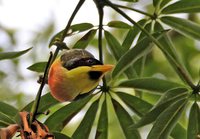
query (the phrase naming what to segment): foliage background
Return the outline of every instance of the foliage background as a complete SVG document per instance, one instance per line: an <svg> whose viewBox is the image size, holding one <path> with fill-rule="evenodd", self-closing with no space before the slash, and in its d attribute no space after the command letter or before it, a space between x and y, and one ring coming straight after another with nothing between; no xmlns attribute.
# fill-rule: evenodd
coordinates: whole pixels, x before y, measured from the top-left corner
<svg viewBox="0 0 200 139"><path fill-rule="evenodd" d="M30 86L39 86L36 82L39 73L33 73L23 74L26 68L34 63L41 61L45 61L48 59L49 49L48 47L50 39L56 33L65 27L66 22L61 24L56 22L56 17L52 17L55 18L47 22L44 26L39 29L36 26L36 30L32 31L28 43L24 48L23 43L23 34L20 38L20 30L16 28L10 28L3 24L0 24L0 33L3 36L0 42L0 51L3 52L17 50L22 50L33 46L33 49L28 53L16 59L11 60L1 61L0 74L1 79L0 90L0 97L2 101L12 105L19 109L23 108L28 103L36 96L30 93L27 95L23 88L26 88L28 79L30 89L25 90L31 90L30 92L36 93L38 90ZM188 35L185 36L173 30L168 33L177 51L177 55L180 56L181 62L183 63L190 74L195 84L199 82L200 48L199 39L197 39L193 36L188 37ZM183 84L181 80L161 51L157 47L153 47L153 50L148 54L143 72L141 77L154 77L178 83ZM125 138L123 128L120 128L119 123L117 119L117 115L113 114L109 122L110 128L115 133L109 132L109 138L117 138L115 137ZM117 1L118 4L122 4L142 10L152 14L155 10L150 0L148 4L146 1L139 1L137 4L133 3ZM129 31L125 28L113 27L116 25L106 25L104 28L112 33L121 44ZM175 14L172 16L177 16L194 22L200 25L199 10L196 12L188 12L179 14ZM120 20L125 21L122 17L106 7L105 9L106 13L105 14L106 20L103 21L105 25L112 20ZM188 103L188 109L183 112L180 118L180 122L184 129L187 129L190 108L192 103ZM149 93L143 93L142 99L153 105L157 102L160 96ZM70 137L74 131L78 127L78 123L73 121L62 131ZM94 52L98 59L98 53L97 44L98 40L96 36L90 43L87 49ZM86 33L81 33L77 35L66 39L67 44L70 48L75 44L77 40ZM115 63L114 57L111 56L110 50L104 52L106 63ZM145 126L141 130L144 136L146 136L152 126ZM133 111L125 105L123 105L129 113L131 113L132 118L138 121L139 117L133 115ZM90 105L88 104L84 110L74 119L83 117L87 109ZM66 10L67 12L61 12L60 16L65 19L67 17L62 13L66 13L73 10ZM134 12L126 11L134 20ZM58 105L50 109L54 111L62 106ZM108 106L110 113L114 113L112 106ZM140 68L135 63L136 71L140 72ZM104 38L103 45L108 47L108 44ZM127 89L126 92L133 93L132 89ZM87 19L83 18L81 22L87 22ZM120 76L119 79L125 79L125 76ZM96 7L93 3L90 7ZM96 135L90 135L92 139ZM97 127L98 121L94 123ZM47 87L44 92L49 90ZM168 26L164 25L164 27L169 28ZM98 22L93 24L98 25ZM40 118L43 120L44 116ZM124 109L118 109L119 111Z"/></svg>

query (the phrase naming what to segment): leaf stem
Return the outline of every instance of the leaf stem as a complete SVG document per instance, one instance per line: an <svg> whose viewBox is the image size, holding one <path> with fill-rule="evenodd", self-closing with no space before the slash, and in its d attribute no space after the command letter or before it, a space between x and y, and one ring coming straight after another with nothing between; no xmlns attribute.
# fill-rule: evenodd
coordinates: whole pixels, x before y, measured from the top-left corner
<svg viewBox="0 0 200 139"><path fill-rule="evenodd" d="M152 18L154 18L154 16L153 15L140 10L133 8L121 5L116 4L112 4L120 8L128 9L129 10L137 12L144 15L148 16Z"/></svg>
<svg viewBox="0 0 200 139"><path fill-rule="evenodd" d="M99 59L103 64L103 53L102 40L103 24L104 11L103 10L104 4L102 4L102 2L98 0L94 0L95 3L98 10L99 16L99 24L98 39L98 43L99 55ZM103 77L103 89L102 87L103 91L107 90L107 86L106 79L107 78Z"/></svg>
<svg viewBox="0 0 200 139"><path fill-rule="evenodd" d="M42 92L44 86L46 82L46 80L48 73L48 69L50 65L53 53L52 55L52 52L50 52L49 60L48 60L44 73L40 87L37 94L31 110L31 113L34 115L30 118L30 122L33 122L34 121L36 116L38 112L37 113L39 105Z"/></svg>
<svg viewBox="0 0 200 139"><path fill-rule="evenodd" d="M193 89L197 88L196 87L193 83L192 80L183 67L178 63L176 61L162 46L157 40L157 39L153 37L150 33L139 24L133 20L125 13L117 7L112 3L110 1L106 0L105 3L108 7L109 6L124 17L125 18L137 27L148 37L155 43L164 54L168 56L175 66L186 83Z"/></svg>

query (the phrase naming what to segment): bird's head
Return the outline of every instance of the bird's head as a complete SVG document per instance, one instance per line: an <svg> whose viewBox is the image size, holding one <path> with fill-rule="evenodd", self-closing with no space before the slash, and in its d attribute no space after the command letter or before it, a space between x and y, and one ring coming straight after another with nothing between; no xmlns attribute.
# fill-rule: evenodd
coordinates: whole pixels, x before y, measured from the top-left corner
<svg viewBox="0 0 200 139"><path fill-rule="evenodd" d="M81 68L82 70L82 72L87 72L91 80L99 80L106 72L111 70L113 67L113 65L103 65L99 60L95 59L93 55L87 51L82 49L72 49L74 50L69 50L63 54L60 58L62 66L68 70L70 71L71 70L75 69L78 70L79 68L81 73ZM86 69L84 70L83 71L82 67L88 67L83 69Z"/></svg>
<svg viewBox="0 0 200 139"><path fill-rule="evenodd" d="M64 101L74 99L77 95L89 92L90 91L96 87L99 83L100 79L104 76L106 72L110 71L113 67L113 65L106 65L102 64L99 60L95 59L93 55L87 51L82 49L73 49L65 52L53 63L50 69L49 78L49 85L52 93L55 98L58 97L61 101L61 97Z"/></svg>

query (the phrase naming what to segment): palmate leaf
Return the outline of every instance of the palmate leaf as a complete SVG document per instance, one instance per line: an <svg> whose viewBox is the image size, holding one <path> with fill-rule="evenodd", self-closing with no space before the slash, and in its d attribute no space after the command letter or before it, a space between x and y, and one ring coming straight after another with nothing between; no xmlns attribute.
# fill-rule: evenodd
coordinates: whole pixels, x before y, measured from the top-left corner
<svg viewBox="0 0 200 139"><path fill-rule="evenodd" d="M70 27L70 28L72 31L73 32L78 32L76 31L81 32L82 32L90 29L94 27L94 25L90 23L78 23L80 24L75 24Z"/></svg>
<svg viewBox="0 0 200 139"><path fill-rule="evenodd" d="M120 92L116 92L116 93L123 101L130 109L131 107L131 110L137 114L139 114L137 115L141 117L143 116L149 112L153 106L153 105L143 100L132 95ZM176 139L186 139L183 136L187 137L186 136L186 130L179 124L177 124L173 130L171 134L171 138L172 137ZM133 125L131 126L130 126L128 130L130 130L135 126L137 125ZM175 91L180 93L181 89L178 91ZM184 94L184 92L183 92L179 94ZM175 92L174 90L170 92ZM182 91L186 91L184 90L182 90Z"/></svg>
<svg viewBox="0 0 200 139"><path fill-rule="evenodd" d="M187 139L196 139L200 132L200 109L197 103L195 102L194 102L191 108L189 116L189 121L187 131Z"/></svg>
<svg viewBox="0 0 200 139"><path fill-rule="evenodd" d="M72 35L72 34L82 32L90 29L94 27L94 25L90 23L82 23L78 24L75 24L71 26L69 31L66 36L63 37L66 37ZM50 47L56 42L61 39L61 38L63 35L64 30L63 30L59 32L52 37L50 41L49 46Z"/></svg>
<svg viewBox="0 0 200 139"><path fill-rule="evenodd" d="M153 105L143 100L132 95L120 92L116 92L116 93L123 101L130 109L131 107L131 110L137 114L139 114L137 115L141 117L143 116L149 112L153 106ZM172 137L176 139L186 139L183 137L186 137L186 130L179 124L177 124L173 130L171 134L171 138ZM130 128L136 126L134 125L132 126L130 126L128 130L130 130L133 128ZM180 92L181 90L181 89L178 91L175 92ZM184 94L184 92L183 92L179 94ZM174 92L176 91L170 91L174 93ZM186 91L184 90L186 89L182 90L183 91Z"/></svg>
<svg viewBox="0 0 200 139"><path fill-rule="evenodd" d="M119 42L110 32L106 31L104 32L106 40L111 51L113 55L116 60L120 60L118 59L126 52L126 48L122 47ZM134 72L134 68L133 67L129 67L125 72L126 76L130 78L137 76L135 70Z"/></svg>
<svg viewBox="0 0 200 139"><path fill-rule="evenodd" d="M166 109L159 115L150 132L148 135L147 139L166 139L168 138L170 134L177 122L179 118L187 103L187 99L185 98L176 102L171 105Z"/></svg>
<svg viewBox="0 0 200 139"><path fill-rule="evenodd" d="M14 117L19 111L14 107L6 103L0 101L0 112L10 117Z"/></svg>
<svg viewBox="0 0 200 139"><path fill-rule="evenodd" d="M164 34L159 38L159 42L164 46L163 50L164 48L170 55L171 56L177 61L179 61L179 59L177 55L176 51L171 39L170 38L168 34L168 33ZM156 22L154 26L154 30L157 32L165 30L164 29L164 27L158 22ZM165 55L166 57L168 56L166 55ZM167 59L169 59L168 57Z"/></svg>
<svg viewBox="0 0 200 139"><path fill-rule="evenodd" d="M73 139L88 139L89 136L94 122L98 108L99 100L96 100L90 107L87 111L83 119L78 127L75 131L72 136Z"/></svg>
<svg viewBox="0 0 200 139"><path fill-rule="evenodd" d="M146 37L142 39L135 45L135 46L127 51L126 52L126 53L122 55L124 56L121 56L119 60L112 73L112 77L115 78L119 76L121 74L128 68L134 64L137 60L143 56L148 54L150 52L153 45L150 45L151 41L152 42L150 38ZM152 35L157 38L158 38L162 36L166 31L161 31L163 32L157 32ZM115 51L117 51L116 49ZM118 50L119 52L119 49Z"/></svg>
<svg viewBox="0 0 200 139"><path fill-rule="evenodd" d="M121 0L119 1L131 2L138 2L140 0Z"/></svg>
<svg viewBox="0 0 200 139"><path fill-rule="evenodd" d="M122 47L127 51L131 46L134 40L141 30L134 26L134 27L131 28L128 32L122 44ZM138 24L141 24L139 25L144 26L147 21L148 20L143 19L139 21L138 20Z"/></svg>
<svg viewBox="0 0 200 139"><path fill-rule="evenodd" d="M181 0L179 1L178 1L164 8L162 11L163 14L167 14L178 13L191 13L200 12L200 0L191 0L189 1L185 0Z"/></svg>
<svg viewBox="0 0 200 139"><path fill-rule="evenodd" d="M52 134L54 135L55 139L72 139L66 135L59 132L53 132Z"/></svg>
<svg viewBox="0 0 200 139"><path fill-rule="evenodd" d="M104 34L107 42L112 53L116 60L117 60L123 55L125 51L123 47L122 47L118 41L110 32L106 31L104 31Z"/></svg>
<svg viewBox="0 0 200 139"><path fill-rule="evenodd" d="M96 136L95 134L95 139L107 139L108 137L108 119L107 104L106 99L104 99L104 102L103 102L100 115L97 127Z"/></svg>
<svg viewBox="0 0 200 139"><path fill-rule="evenodd" d="M169 81L156 78L152 78L148 77L150 78L142 78L126 80L121 82L118 86L121 87L125 87L132 88L136 89L143 90L151 91L153 93L162 94L168 90L176 87L184 87L184 86L174 82Z"/></svg>
<svg viewBox="0 0 200 139"><path fill-rule="evenodd" d="M139 42L131 49L126 52L119 60L112 73L112 77L115 78L121 74L129 67L140 58L144 55L148 53L148 51L149 53L152 47L152 45L149 45L151 41L147 38L144 39Z"/></svg>
<svg viewBox="0 0 200 139"><path fill-rule="evenodd" d="M91 41L94 37L96 33L96 31L98 30L95 29L91 30L85 34L82 38L77 41L73 47L74 48L85 49L87 46Z"/></svg>
<svg viewBox="0 0 200 139"><path fill-rule="evenodd" d="M136 126L137 128L140 127L144 126L151 123L155 121L160 114L167 109L167 108L175 103L180 100L185 99L187 98L188 94L187 90L180 88L175 89L177 88L173 89L172 89L168 91L164 94L164 97L161 97L157 104L155 105L153 109L142 117L141 120L134 125L133 124L134 129Z"/></svg>
<svg viewBox="0 0 200 139"><path fill-rule="evenodd" d="M182 63L182 62L179 57L177 52L170 37L169 37L168 33L163 34L159 39L159 43L160 41L161 47L168 53L164 53L164 54L166 58L169 62L173 68L182 80L185 82L185 80L183 76L182 75L182 74L177 66L174 65L173 59L179 64L180 64L183 69L185 70L185 71L185 75L186 73L189 78L190 76L186 69L185 68L185 67ZM156 22L154 28L154 29L156 32L163 31L164 29L160 23L158 22Z"/></svg>
<svg viewBox="0 0 200 139"><path fill-rule="evenodd" d="M186 129L180 124L178 122L172 131L170 135L172 137L175 139L186 139L187 135Z"/></svg>
<svg viewBox="0 0 200 139"><path fill-rule="evenodd" d="M135 96L121 92L116 92L116 96L117 95L122 99L125 104L131 108L131 110L137 114L142 117L145 114L152 108L152 104L149 103Z"/></svg>
<svg viewBox="0 0 200 139"><path fill-rule="evenodd" d="M0 128L2 128L6 127L10 125L11 124L4 121L1 121L0 119Z"/></svg>
<svg viewBox="0 0 200 139"><path fill-rule="evenodd" d="M61 108L54 113L49 117L48 118L45 122L45 126L46 124L50 130L53 131L61 131L64 127L71 119L75 115L87 104L92 97L92 95L88 96L82 99L80 99L76 101L74 101Z"/></svg>
<svg viewBox="0 0 200 139"><path fill-rule="evenodd" d="M136 71L136 72L138 76L139 77L143 76L144 71L144 67L146 63L147 57L148 53L146 54L145 54L140 58L132 65ZM152 33L152 23L150 22L151 23L146 23L143 27L144 29L150 33ZM144 32L141 32L138 37L137 42L137 43L144 39L146 36Z"/></svg>
<svg viewBox="0 0 200 139"><path fill-rule="evenodd" d="M200 29L200 25L194 22L190 21L189 20L176 17L169 16L165 16L161 18L160 17L161 21L170 26L177 31L182 34L186 36L190 37L194 39L194 38L200 40L200 33L199 35Z"/></svg>
<svg viewBox="0 0 200 139"><path fill-rule="evenodd" d="M170 101L172 100L181 98L186 97L187 97L189 93L187 92L189 92L187 88L177 87L178 88L173 88L165 92L161 97L155 106L155 107L162 104L168 102L166 101Z"/></svg>
<svg viewBox="0 0 200 139"><path fill-rule="evenodd" d="M0 52L0 60L3 60L16 58L26 53L32 49L32 48L32 47L25 50L13 52Z"/></svg>
<svg viewBox="0 0 200 139"><path fill-rule="evenodd" d="M0 127L5 127L11 124L14 124L15 122L12 118L1 112L0 113Z"/></svg>
<svg viewBox="0 0 200 139"><path fill-rule="evenodd" d="M173 0L153 0L153 5L154 7L158 7L159 5L159 9L160 9L166 5L171 1Z"/></svg>
<svg viewBox="0 0 200 139"><path fill-rule="evenodd" d="M35 63L27 68L28 69L35 72L39 72L40 73L45 71L45 68L47 64L47 62L38 62L36 63Z"/></svg>
<svg viewBox="0 0 200 139"><path fill-rule="evenodd" d="M141 39L146 36L141 31L141 30L135 26L133 26L133 28L129 30L129 33L128 31L127 35L122 44L122 47L126 49L126 51L130 48L133 42L136 38L136 36L140 33L139 37L137 41L141 40ZM128 68L128 69L124 71L126 72L124 72L129 79L134 78L138 78L136 77L141 76L141 74L143 70L142 70L144 63L144 59L143 57L141 58L137 61L139 63L136 63ZM146 26L149 24L145 24L149 21L147 20L143 19L137 22L139 24L146 29ZM137 67L141 67L140 68L139 71ZM136 67L135 65L136 65L138 66ZM144 56L145 58L145 55Z"/></svg>
<svg viewBox="0 0 200 139"><path fill-rule="evenodd" d="M41 98L38 110L38 112L43 112L49 109L50 107L55 105L59 103L56 99L54 99L50 93L46 93L48 94L43 95ZM21 111L31 111L32 106L34 101L31 102L24 107Z"/></svg>
<svg viewBox="0 0 200 139"><path fill-rule="evenodd" d="M152 33L152 23L151 22L146 24L145 24L143 28L149 32L150 33ZM145 38L146 36L147 35L143 32L141 32L138 38L137 42L138 42Z"/></svg>
<svg viewBox="0 0 200 139"><path fill-rule="evenodd" d="M128 24L122 21L111 21L106 25L109 27L117 28L126 29L131 29L129 28L133 27Z"/></svg>
<svg viewBox="0 0 200 139"><path fill-rule="evenodd" d="M134 125L133 120L129 114L116 100L112 99L113 107L114 105L115 112L117 116L123 131L126 138L129 139L133 139L131 138L137 139L141 139L139 132L135 129L136 130L130 130L128 129L133 123Z"/></svg>
<svg viewBox="0 0 200 139"><path fill-rule="evenodd" d="M14 118L15 116L19 111L14 107L10 105L0 101L0 128L3 127L9 126L10 124L14 124L15 122Z"/></svg>

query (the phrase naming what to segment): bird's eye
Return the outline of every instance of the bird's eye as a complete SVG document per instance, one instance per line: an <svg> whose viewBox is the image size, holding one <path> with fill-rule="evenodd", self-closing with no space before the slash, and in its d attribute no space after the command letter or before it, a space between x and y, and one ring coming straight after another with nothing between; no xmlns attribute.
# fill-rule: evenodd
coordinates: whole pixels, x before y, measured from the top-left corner
<svg viewBox="0 0 200 139"><path fill-rule="evenodd" d="M91 65L95 63L94 62L92 59L88 59L87 62L90 66Z"/></svg>

